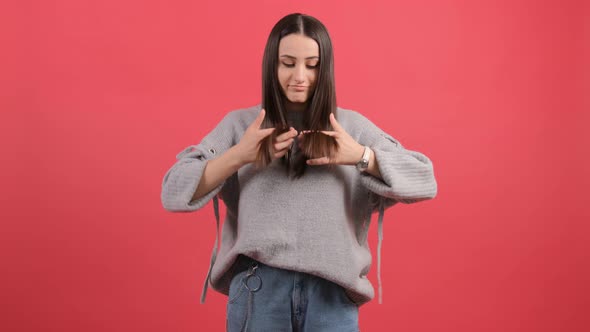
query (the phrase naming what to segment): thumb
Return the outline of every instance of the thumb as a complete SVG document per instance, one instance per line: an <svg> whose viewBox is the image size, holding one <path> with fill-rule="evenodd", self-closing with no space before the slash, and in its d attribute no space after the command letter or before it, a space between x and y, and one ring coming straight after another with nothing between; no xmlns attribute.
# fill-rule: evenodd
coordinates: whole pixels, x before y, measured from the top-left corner
<svg viewBox="0 0 590 332"><path fill-rule="evenodd" d="M259 113L257 117L255 119L252 124L253 127L254 125L254 128L259 129L265 117L265 111L263 108Z"/></svg>
<svg viewBox="0 0 590 332"><path fill-rule="evenodd" d="M339 123L337 121L335 117L334 113L330 113L330 118L329 116L330 122L335 131L341 131L343 130Z"/></svg>

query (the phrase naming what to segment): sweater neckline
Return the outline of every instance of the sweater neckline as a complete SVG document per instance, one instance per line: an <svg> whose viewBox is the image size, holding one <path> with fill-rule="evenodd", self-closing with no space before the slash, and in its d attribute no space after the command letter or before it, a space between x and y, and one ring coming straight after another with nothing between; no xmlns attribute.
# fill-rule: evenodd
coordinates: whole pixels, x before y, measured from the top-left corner
<svg viewBox="0 0 590 332"><path fill-rule="evenodd" d="M288 112L287 115L288 124L293 127L297 130L298 130L302 129L303 125L304 117L304 112Z"/></svg>

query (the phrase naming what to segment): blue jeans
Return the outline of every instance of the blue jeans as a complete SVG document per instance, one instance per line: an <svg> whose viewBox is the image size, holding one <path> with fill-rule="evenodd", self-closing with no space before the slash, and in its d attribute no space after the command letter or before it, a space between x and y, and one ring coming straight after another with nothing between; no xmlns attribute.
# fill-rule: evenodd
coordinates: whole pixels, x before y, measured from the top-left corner
<svg viewBox="0 0 590 332"><path fill-rule="evenodd" d="M240 255L238 266L241 266L231 281L227 306L227 331L232 332L250 331L251 332L307 331L327 332L331 331L346 332L359 331L358 324L359 307L347 297L343 287L322 278L305 273L272 267L256 261L246 256Z"/></svg>

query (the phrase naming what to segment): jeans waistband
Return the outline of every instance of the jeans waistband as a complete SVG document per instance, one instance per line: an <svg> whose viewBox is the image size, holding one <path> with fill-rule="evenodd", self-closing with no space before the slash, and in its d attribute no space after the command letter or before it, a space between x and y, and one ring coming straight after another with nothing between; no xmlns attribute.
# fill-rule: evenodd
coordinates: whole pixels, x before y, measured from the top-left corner
<svg viewBox="0 0 590 332"><path fill-rule="evenodd" d="M241 254L239 254L236 260L235 265L235 270L234 268L235 273L237 273L248 269L251 263L255 262L259 264L261 264L259 262L252 258L248 256Z"/></svg>

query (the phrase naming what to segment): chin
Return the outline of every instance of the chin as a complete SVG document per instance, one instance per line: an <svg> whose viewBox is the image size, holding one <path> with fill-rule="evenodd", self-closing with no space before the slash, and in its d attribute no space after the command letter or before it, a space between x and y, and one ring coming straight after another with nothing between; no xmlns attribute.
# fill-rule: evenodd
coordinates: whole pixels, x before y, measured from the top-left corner
<svg viewBox="0 0 590 332"><path fill-rule="evenodd" d="M307 102L308 99L305 97L306 98L298 96L300 97L292 98L288 98L289 101L293 103L303 103Z"/></svg>

